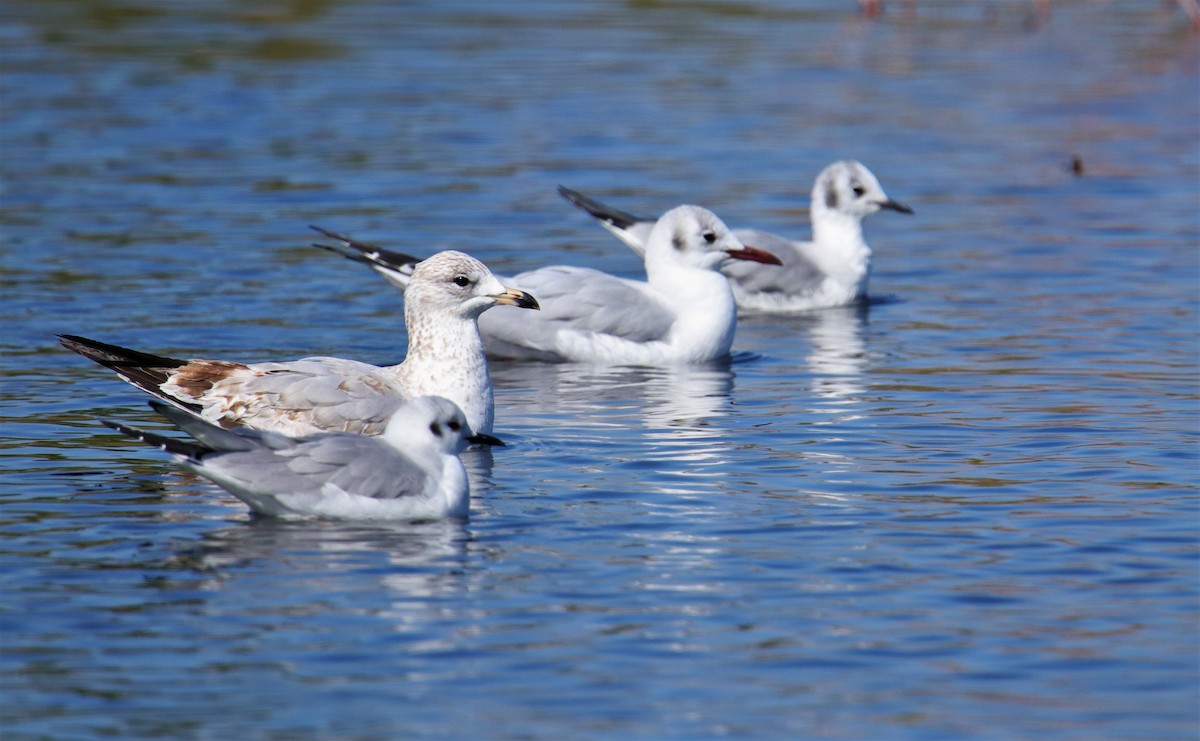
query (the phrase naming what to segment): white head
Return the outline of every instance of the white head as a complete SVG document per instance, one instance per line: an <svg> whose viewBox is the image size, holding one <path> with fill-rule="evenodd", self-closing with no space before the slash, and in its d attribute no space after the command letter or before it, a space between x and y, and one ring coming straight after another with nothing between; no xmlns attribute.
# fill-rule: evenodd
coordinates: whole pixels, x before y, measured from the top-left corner
<svg viewBox="0 0 1200 741"><path fill-rule="evenodd" d="M889 198L871 171L855 160L842 160L827 166L816 179L811 196L811 210L814 224L834 214L859 221L881 209L885 208L908 214L913 213L910 208Z"/></svg>
<svg viewBox="0 0 1200 741"><path fill-rule="evenodd" d="M653 268L664 270L687 268L716 271L732 258L778 265L780 260L769 253L743 244L713 212L697 206L683 205L666 212L656 223L647 239L646 254L647 271Z"/></svg>
<svg viewBox="0 0 1200 741"><path fill-rule="evenodd" d="M420 396L407 401L394 411L381 437L383 441L403 452L413 460L424 467L440 468L441 455L458 455L471 443L504 444L489 435L477 434L472 431L463 412L454 402L439 396Z"/></svg>
<svg viewBox="0 0 1200 741"><path fill-rule="evenodd" d="M448 314L465 319L477 319L482 312L496 305L511 305L523 308L539 308L536 299L523 291L503 286L482 262L459 251L442 251L418 263L414 269L405 294L405 315L411 331L412 321L417 316L412 312Z"/></svg>

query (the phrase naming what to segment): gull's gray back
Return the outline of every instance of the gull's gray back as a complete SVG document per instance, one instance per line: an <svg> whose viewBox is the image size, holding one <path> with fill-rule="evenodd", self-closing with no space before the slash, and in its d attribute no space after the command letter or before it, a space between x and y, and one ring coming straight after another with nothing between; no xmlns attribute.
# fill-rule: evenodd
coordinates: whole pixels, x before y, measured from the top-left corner
<svg viewBox="0 0 1200 741"><path fill-rule="evenodd" d="M539 297L543 307L541 312L489 311L479 318L479 326L489 351L512 357L539 357L538 348L550 352L555 345L555 335L562 330L612 335L636 342L662 341L669 333L674 321L674 315L638 284L593 269L555 266L513 276L510 283Z"/></svg>
<svg viewBox="0 0 1200 741"><path fill-rule="evenodd" d="M775 266L746 261L731 261L722 268L722 272L736 280L740 287L749 292L781 293L802 295L817 289L825 278L824 274L814 263L799 252L797 243L780 236L753 229L737 229L734 233L745 244L765 250L780 258L783 265Z"/></svg>
<svg viewBox="0 0 1200 741"><path fill-rule="evenodd" d="M328 484L361 496L383 499L422 494L429 482L429 476L407 458L378 439L348 433L323 435L289 440L281 435L272 435L269 444L264 441L254 450L210 454L190 466L237 485L244 490L264 495L319 493Z"/></svg>

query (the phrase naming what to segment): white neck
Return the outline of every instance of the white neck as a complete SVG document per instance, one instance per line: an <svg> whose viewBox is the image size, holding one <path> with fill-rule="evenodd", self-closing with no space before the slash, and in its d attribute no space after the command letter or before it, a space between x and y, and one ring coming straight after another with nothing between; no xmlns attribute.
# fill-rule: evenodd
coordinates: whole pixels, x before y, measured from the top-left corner
<svg viewBox="0 0 1200 741"><path fill-rule="evenodd" d="M455 402L463 411L472 430L485 433L490 432L493 424L494 403L488 368L477 324L474 319L440 316L435 333L433 317L427 314L422 321L406 312L409 341L408 354L402 364L394 368L397 378L412 395L438 395Z"/></svg>
<svg viewBox="0 0 1200 741"><path fill-rule="evenodd" d="M737 315L735 300L727 278L716 271L677 265L663 265L649 258L646 263L647 280L678 316L669 339L677 352L679 362L694 362L727 355L734 339Z"/></svg>
<svg viewBox="0 0 1200 741"><path fill-rule="evenodd" d="M871 264L871 250L864 239L861 218L831 210L814 209L812 216L813 238L813 248L809 257L815 261L824 273L847 285L859 284L861 289L865 291Z"/></svg>
<svg viewBox="0 0 1200 741"><path fill-rule="evenodd" d="M441 489L439 493L445 503L447 516L465 518L469 512L469 486L468 479L464 464L458 456L450 455L442 455L442 466Z"/></svg>

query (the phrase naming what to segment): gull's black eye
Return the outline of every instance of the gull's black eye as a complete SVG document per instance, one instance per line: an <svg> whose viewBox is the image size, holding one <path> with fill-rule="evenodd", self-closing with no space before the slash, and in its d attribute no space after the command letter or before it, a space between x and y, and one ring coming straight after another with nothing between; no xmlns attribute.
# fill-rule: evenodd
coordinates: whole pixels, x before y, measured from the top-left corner
<svg viewBox="0 0 1200 741"><path fill-rule="evenodd" d="M715 243L717 240L717 236L715 232L711 231L707 231L702 234L702 236L706 243L711 244Z"/></svg>
<svg viewBox="0 0 1200 741"><path fill-rule="evenodd" d="M451 420L447 425L451 431L458 432L461 428L461 424L456 420Z"/></svg>
<svg viewBox="0 0 1200 741"><path fill-rule="evenodd" d="M861 197L865 194L866 190L864 186L857 183L853 185L852 190L856 197Z"/></svg>
<svg viewBox="0 0 1200 741"><path fill-rule="evenodd" d="M455 284L461 287L464 287L470 284L470 280L467 276L463 275L458 275L452 280Z"/></svg>

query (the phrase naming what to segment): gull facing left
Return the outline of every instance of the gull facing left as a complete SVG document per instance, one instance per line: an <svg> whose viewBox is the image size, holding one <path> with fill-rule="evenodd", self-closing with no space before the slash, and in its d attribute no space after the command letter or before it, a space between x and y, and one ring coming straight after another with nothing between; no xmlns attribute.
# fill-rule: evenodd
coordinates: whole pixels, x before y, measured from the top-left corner
<svg viewBox="0 0 1200 741"><path fill-rule="evenodd" d="M153 408L191 436L192 440L164 436L114 421L102 420L105 425L172 454L184 467L218 484L262 515L290 518L317 517L353 520L415 520L453 518L466 519L469 508L469 481L459 455L469 443L503 444L497 439L472 432L462 411L452 402L438 396L421 396L403 403L392 413L381 436L371 437L353 433L325 433L299 437L245 428L228 430L168 404L152 401Z"/></svg>

